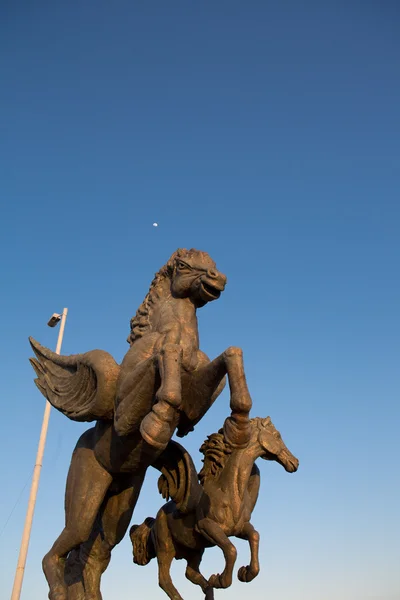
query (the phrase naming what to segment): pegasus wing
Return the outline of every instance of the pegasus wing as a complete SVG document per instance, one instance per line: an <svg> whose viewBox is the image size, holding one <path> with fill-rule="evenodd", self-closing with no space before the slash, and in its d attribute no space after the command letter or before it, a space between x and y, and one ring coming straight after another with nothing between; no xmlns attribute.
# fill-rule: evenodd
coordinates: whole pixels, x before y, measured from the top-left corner
<svg viewBox="0 0 400 600"><path fill-rule="evenodd" d="M163 498L173 500L180 513L187 514L193 511L199 503L203 493L203 489L198 480L197 471L190 455L184 447L174 441L170 441L167 447L152 465L161 472L158 482L158 488Z"/></svg>
<svg viewBox="0 0 400 600"><path fill-rule="evenodd" d="M61 356L42 346L32 338L28 338L36 357L29 359L37 375L35 383L40 391L55 408L74 421L113 420L114 404L117 380L120 368L110 354L100 350L96 350L83 354L67 356Z"/></svg>

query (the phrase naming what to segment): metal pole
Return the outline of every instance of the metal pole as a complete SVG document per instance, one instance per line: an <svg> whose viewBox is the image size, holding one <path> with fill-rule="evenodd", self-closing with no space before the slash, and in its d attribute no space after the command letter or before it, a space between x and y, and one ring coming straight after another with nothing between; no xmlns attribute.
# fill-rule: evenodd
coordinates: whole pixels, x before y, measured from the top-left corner
<svg viewBox="0 0 400 600"><path fill-rule="evenodd" d="M11 598L11 600L19 600L22 586L27 555L37 494L41 470L51 408L50 402L46 401L46 403L39 441L35 464L34 468L28 505L22 537L19 556L16 570ZM59 332L56 349L56 353L60 354L68 309L64 308L61 319Z"/></svg>

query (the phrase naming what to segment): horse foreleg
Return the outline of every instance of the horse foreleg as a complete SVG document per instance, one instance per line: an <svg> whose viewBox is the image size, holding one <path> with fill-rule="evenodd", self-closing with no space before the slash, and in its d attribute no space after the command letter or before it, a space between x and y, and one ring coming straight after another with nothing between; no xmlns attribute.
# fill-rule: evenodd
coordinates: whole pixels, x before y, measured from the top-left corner
<svg viewBox="0 0 400 600"><path fill-rule="evenodd" d="M208 518L204 518L199 521L196 526L196 530L206 538L209 542L220 547L224 555L225 561L225 568L222 574L215 574L210 577L208 581L209 586L216 588L228 588L232 583L233 569L236 561L237 553L235 546L231 543L229 539L217 523Z"/></svg>
<svg viewBox="0 0 400 600"><path fill-rule="evenodd" d="M243 582L250 582L257 576L260 570L259 561L259 534L250 522L247 522L244 526L240 534L235 537L246 540L249 542L251 556L250 561L250 565L239 568L238 573L238 579Z"/></svg>
<svg viewBox="0 0 400 600"><path fill-rule="evenodd" d="M211 406L223 388L225 375L227 374L230 388L230 401L231 415L225 422L224 429L230 443L237 447L246 445L250 436L249 421L249 413L252 406L252 402L247 385L245 375L242 349L235 347L230 347L218 357L206 365L201 367L192 374L191 388L196 399L195 403L190 397L189 402L184 411L188 422L179 428L178 435L185 435L204 415Z"/></svg>
<svg viewBox="0 0 400 600"><path fill-rule="evenodd" d="M116 404L114 418L114 426L116 434L121 437L132 434L138 430L143 419L150 412L154 398L154 391L157 374L157 366L152 356L151 357L130 368L129 360L123 361L121 369L121 380L119 383L116 398ZM126 358L129 359L129 351Z"/></svg>
<svg viewBox="0 0 400 600"><path fill-rule="evenodd" d="M213 589L205 578L201 573L199 568L204 550L190 555L187 559L187 566L185 574L186 578L193 583L200 586L204 593L207 600L214 600L214 594Z"/></svg>
<svg viewBox="0 0 400 600"><path fill-rule="evenodd" d="M156 401L151 410L143 420L140 427L141 435L147 443L161 450L165 448L170 440L177 425L179 418L179 411L182 402L181 377L182 347L176 344L168 343L162 349L156 357L161 381L161 385L156 394Z"/></svg>

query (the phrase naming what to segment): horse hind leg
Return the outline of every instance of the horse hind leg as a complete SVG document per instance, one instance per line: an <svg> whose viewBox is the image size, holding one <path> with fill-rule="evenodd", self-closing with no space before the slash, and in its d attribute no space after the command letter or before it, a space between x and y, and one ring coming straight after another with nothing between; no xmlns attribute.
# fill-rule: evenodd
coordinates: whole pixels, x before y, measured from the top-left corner
<svg viewBox="0 0 400 600"><path fill-rule="evenodd" d="M85 593L83 581L83 570L80 555L81 545L69 553L65 565L65 574L64 578L68 591L68 600L85 600Z"/></svg>
<svg viewBox="0 0 400 600"><path fill-rule="evenodd" d="M89 540L81 546L81 557L85 595L85 600L101 600L100 583L102 575L108 566L111 559L111 553L114 547L121 542L128 528L144 479L144 474L126 477L114 482L118 487L116 493L108 493L105 499L91 536Z"/></svg>
<svg viewBox="0 0 400 600"><path fill-rule="evenodd" d="M91 435L93 430L88 430L81 438L73 454L67 480L65 499L66 521L64 529L42 561L43 570L50 589L49 600L67 600L68 594L64 576L65 561L70 551L76 548L89 537L97 514L103 501L106 492L112 480L111 475L100 466L95 457L91 445Z"/></svg>
<svg viewBox="0 0 400 600"><path fill-rule="evenodd" d="M187 566L185 574L186 578L194 584L199 585L202 589L205 596L206 600L214 600L214 593L213 589L205 578L200 572L199 568L202 558L204 551L200 551L195 553L188 556L187 561Z"/></svg>
<svg viewBox="0 0 400 600"><path fill-rule="evenodd" d="M159 572L159 585L171 600L184 600L180 594L173 584L170 573L170 569L172 561L175 556L175 552L171 551L161 550L157 557Z"/></svg>
<svg viewBox="0 0 400 600"><path fill-rule="evenodd" d="M156 550L159 576L159 585L171 600L183 600L177 589L174 586L171 578L170 571L171 564L176 555L175 547L171 535L168 524L168 518L162 507L157 515L155 525Z"/></svg>

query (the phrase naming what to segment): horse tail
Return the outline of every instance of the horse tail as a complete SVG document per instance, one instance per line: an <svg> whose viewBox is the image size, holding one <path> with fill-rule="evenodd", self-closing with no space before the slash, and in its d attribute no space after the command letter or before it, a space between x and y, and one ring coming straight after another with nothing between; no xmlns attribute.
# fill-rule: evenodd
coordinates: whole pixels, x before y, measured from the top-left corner
<svg viewBox="0 0 400 600"><path fill-rule="evenodd" d="M148 564L152 559L156 557L156 553L151 533L156 519L149 517L140 525L133 525L131 528L129 533L133 549L133 559L134 563L143 566Z"/></svg>

